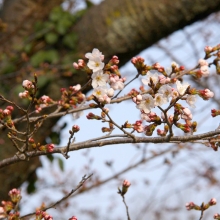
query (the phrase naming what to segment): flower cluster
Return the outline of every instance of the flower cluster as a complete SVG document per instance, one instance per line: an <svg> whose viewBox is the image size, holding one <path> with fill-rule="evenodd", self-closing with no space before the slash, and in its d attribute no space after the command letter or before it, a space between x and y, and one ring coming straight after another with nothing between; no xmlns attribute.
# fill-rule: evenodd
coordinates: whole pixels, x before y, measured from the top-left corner
<svg viewBox="0 0 220 220"><path fill-rule="evenodd" d="M19 220L20 214L16 209L17 206L21 199L21 195L20 190L16 189L11 189L13 190L10 190L8 195L10 196L11 200L12 201L3 201L1 202L2 206L0 208L0 218L6 218L10 220Z"/></svg>
<svg viewBox="0 0 220 220"><path fill-rule="evenodd" d="M103 104L111 103L111 99L114 95L114 91L117 90L122 90L124 87L124 83L126 79L121 77L120 73L118 69L118 65L119 61L117 56L113 56L111 60L105 65L103 61L104 60L104 56L97 48L93 49L92 53L86 53L85 56L88 60L87 66L92 72L91 78L92 82L91 84L94 90L93 91L93 95L97 101ZM79 64L74 63L74 67L77 69L79 65Z"/></svg>
<svg viewBox="0 0 220 220"><path fill-rule="evenodd" d="M42 109L43 108L47 107L48 105L56 103L48 96L44 95L37 101L37 105L35 105L36 113L40 113L40 112Z"/></svg>
<svg viewBox="0 0 220 220"><path fill-rule="evenodd" d="M36 216L36 220L53 220L53 217L44 211L40 210L37 210L35 214Z"/></svg>
<svg viewBox="0 0 220 220"><path fill-rule="evenodd" d="M30 98L35 94L37 90L35 82L32 82L28 80L24 80L22 84L22 86L25 90L24 92L20 92L19 95L20 98Z"/></svg>
<svg viewBox="0 0 220 220"><path fill-rule="evenodd" d="M150 69L153 71L147 71L146 76L142 81L142 83L150 88L149 92L146 94L141 94L138 92L132 91L128 94L132 96L133 103L134 101L137 107L140 111L142 120L154 123L144 127L145 135L152 135L156 127L162 123L164 123L164 130L158 129L157 134L161 136L165 136L169 129L167 128L173 125L182 130L186 133L196 131L197 122L191 122L192 118L192 114L189 108L183 106L178 103L179 100L184 100L189 106L193 108L195 107L196 95L200 96L202 99L207 100L213 97L214 93L208 89L201 90L197 90L193 88L190 88L190 84L186 82L183 83L175 77L174 73L179 73L184 70L184 67L179 67L174 61L171 65L171 71L168 76L168 73L159 63L157 63L151 66L145 66L145 70ZM200 59L199 64L200 62L200 71L203 71L203 76L207 76L209 71L204 68L208 68L208 63L204 60ZM132 63L136 66L138 71L140 66L144 67L143 60L139 57L132 59ZM151 111L157 106L162 112L161 118ZM167 111L170 107L168 106L174 106L174 111L173 115L168 115ZM162 110L162 105L168 104L167 110ZM185 125L178 122L181 119L185 120ZM144 88L141 92L145 93ZM164 116L165 111L167 116ZM201 69L202 67L205 69Z"/></svg>
<svg viewBox="0 0 220 220"><path fill-rule="evenodd" d="M61 100L59 101L58 102L59 105L66 109L69 109L70 107L74 107L74 108L79 104L83 103L85 100L85 95L80 91L81 89L81 85L78 84L74 86L70 86L68 90L66 88L62 88L61 91L62 95L61 96Z"/></svg>
<svg viewBox="0 0 220 220"><path fill-rule="evenodd" d="M14 125L14 121L13 123L11 116L14 109L14 107L12 106L8 106L4 109L0 109L0 117L1 123L6 125L7 126L13 129L14 127L15 129Z"/></svg>

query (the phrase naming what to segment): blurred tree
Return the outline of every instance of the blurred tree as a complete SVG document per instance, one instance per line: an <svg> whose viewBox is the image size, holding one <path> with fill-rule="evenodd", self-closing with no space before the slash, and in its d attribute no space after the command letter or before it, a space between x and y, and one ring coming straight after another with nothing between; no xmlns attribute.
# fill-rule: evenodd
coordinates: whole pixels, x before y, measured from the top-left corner
<svg viewBox="0 0 220 220"><path fill-rule="evenodd" d="M183 1L179 0L117 0L119 1L106 0L98 5L86 4L90 6L83 10L71 13L59 6L63 3L70 4L75 2L60 0L49 1L35 0L5 0L2 4L0 15L0 28L1 32L0 39L1 44L0 51L0 75L1 85L0 92L6 94L8 98L15 101L17 100L17 93L21 90L21 86L16 86L24 79L30 77L33 72L37 72L39 76L39 85L43 93L47 94L53 98L58 98L60 94L58 89L79 83L84 85L87 80L86 76L75 72L71 67L71 63L80 57L86 52L90 51L94 48L99 48L108 60L113 55L119 55L122 65L132 58L131 57L177 30L204 18L220 9L220 0L213 1L197 0L194 1L188 0ZM29 178L30 184L33 187L35 177L34 171L40 164L37 158L35 161L21 163L8 167L4 168L0 174L1 183L0 194L1 199L5 198L9 189L17 186ZM13 148L8 140L4 139L4 131L1 131L1 141L3 146L0 149L0 160L8 157L14 154ZM52 129L57 119L44 124L43 128L36 139L42 143L51 135ZM22 113L17 112L18 115Z"/></svg>

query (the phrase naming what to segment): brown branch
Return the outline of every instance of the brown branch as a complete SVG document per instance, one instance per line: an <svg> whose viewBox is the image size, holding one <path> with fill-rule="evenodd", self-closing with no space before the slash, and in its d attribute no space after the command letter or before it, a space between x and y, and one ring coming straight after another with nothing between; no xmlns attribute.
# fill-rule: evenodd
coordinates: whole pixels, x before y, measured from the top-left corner
<svg viewBox="0 0 220 220"><path fill-rule="evenodd" d="M167 137L139 137L135 136L136 142L137 143L152 143L156 144L161 143L179 143L183 142L183 143L196 141L213 137L213 136L218 135L220 134L220 130L215 130L217 131L213 131L196 135L180 136L175 136L171 137L169 142L167 142ZM127 144L132 143L135 141L131 138L126 137L128 138L120 138L107 140L103 140L91 142L84 142L74 143L70 145L70 147L69 151L75 151L88 148L98 147L102 147L108 145ZM58 153L62 154L66 151L66 146L64 147L59 147L55 148L53 152L51 153L40 151L35 151L25 152L29 159L30 158L31 158L43 155L53 154ZM16 155L13 156L13 157L5 159L0 162L0 168L2 168L11 164L18 163L16 162L23 161ZM108 137L111 138L111 136Z"/></svg>

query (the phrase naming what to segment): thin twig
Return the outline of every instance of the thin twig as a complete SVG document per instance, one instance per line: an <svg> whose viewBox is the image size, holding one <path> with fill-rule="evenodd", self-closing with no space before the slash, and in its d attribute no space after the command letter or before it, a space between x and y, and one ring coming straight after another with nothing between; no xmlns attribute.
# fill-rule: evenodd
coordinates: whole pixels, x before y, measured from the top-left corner
<svg viewBox="0 0 220 220"><path fill-rule="evenodd" d="M90 177L94 174L90 174L89 176L84 175L82 178L82 179L77 186L73 189L72 189L70 193L65 196L53 204L41 210L44 211L45 211L54 207L58 205L62 202L68 198L75 192L82 187L85 182L86 181L90 178L92 178ZM19 218L22 219L23 219L32 215L35 215L35 212L28 214L21 217Z"/></svg>

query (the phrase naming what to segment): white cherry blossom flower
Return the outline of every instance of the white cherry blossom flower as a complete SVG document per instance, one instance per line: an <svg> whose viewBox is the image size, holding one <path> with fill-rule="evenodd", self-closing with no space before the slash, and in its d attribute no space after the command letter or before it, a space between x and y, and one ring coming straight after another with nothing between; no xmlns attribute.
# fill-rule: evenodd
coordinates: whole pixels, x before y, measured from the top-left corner
<svg viewBox="0 0 220 220"><path fill-rule="evenodd" d="M169 101L169 97L171 97L172 93L172 87L168 85L163 85L163 87L162 85L158 91L158 93L164 94L162 95L167 99L167 103Z"/></svg>
<svg viewBox="0 0 220 220"><path fill-rule="evenodd" d="M196 100L196 95L187 95L186 101L190 107L195 108L196 106L194 104Z"/></svg>
<svg viewBox="0 0 220 220"><path fill-rule="evenodd" d="M87 58L90 60L93 60L97 58L100 58L101 61L105 60L104 59L104 55L102 55L102 53L96 48L94 48L92 52L93 53L86 53L85 56Z"/></svg>
<svg viewBox="0 0 220 220"><path fill-rule="evenodd" d="M143 113L149 113L151 109L155 106L154 104L154 100L152 96L148 94L146 94L142 96L142 102L141 100L140 104L137 105L137 108L143 111L145 112Z"/></svg>
<svg viewBox="0 0 220 220"><path fill-rule="evenodd" d="M98 98L98 99L103 97L107 94L108 88L105 86L98 86L100 87L96 87L93 91L93 95L97 98Z"/></svg>
<svg viewBox="0 0 220 220"><path fill-rule="evenodd" d="M176 82L177 90L181 96L182 95L183 95L188 87L190 85L187 83L180 84L182 83L178 80Z"/></svg>
<svg viewBox="0 0 220 220"><path fill-rule="evenodd" d="M95 88L99 86L105 86L107 81L108 81L109 77L108 74L103 74L103 71L101 70L98 71L93 73L92 76L92 84L93 88Z"/></svg>
<svg viewBox="0 0 220 220"><path fill-rule="evenodd" d="M99 57L96 57L96 58L89 60L88 64L86 65L92 70L94 71L92 72L96 72L103 69L104 68L104 64Z"/></svg>
<svg viewBox="0 0 220 220"><path fill-rule="evenodd" d="M142 79L142 83L145 85L148 85L150 82L150 77L155 85L156 83L157 85L158 79L159 81L158 75L159 74L155 72L155 73L148 71L146 77L146 79Z"/></svg>
<svg viewBox="0 0 220 220"><path fill-rule="evenodd" d="M155 96L154 101L155 99L155 106L160 106L166 103L167 103L167 98L162 95L164 94L157 93Z"/></svg>

